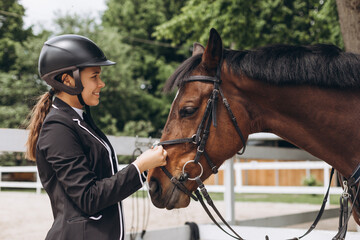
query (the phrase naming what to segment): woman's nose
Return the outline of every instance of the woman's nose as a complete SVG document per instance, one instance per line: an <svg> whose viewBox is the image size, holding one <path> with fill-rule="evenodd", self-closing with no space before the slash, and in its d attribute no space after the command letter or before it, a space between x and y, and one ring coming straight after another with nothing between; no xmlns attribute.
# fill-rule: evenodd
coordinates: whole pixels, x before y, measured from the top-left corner
<svg viewBox="0 0 360 240"><path fill-rule="evenodd" d="M102 81L100 77L99 79L98 86L101 88L105 87L105 82Z"/></svg>

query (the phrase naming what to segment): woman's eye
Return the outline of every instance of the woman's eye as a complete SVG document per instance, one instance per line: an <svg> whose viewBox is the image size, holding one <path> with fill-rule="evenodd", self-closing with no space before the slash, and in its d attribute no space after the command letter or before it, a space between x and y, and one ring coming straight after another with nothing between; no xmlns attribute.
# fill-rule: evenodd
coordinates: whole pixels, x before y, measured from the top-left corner
<svg viewBox="0 0 360 240"><path fill-rule="evenodd" d="M188 117L192 115L196 112L198 108L192 107L186 107L182 108L179 112L180 116L183 117Z"/></svg>

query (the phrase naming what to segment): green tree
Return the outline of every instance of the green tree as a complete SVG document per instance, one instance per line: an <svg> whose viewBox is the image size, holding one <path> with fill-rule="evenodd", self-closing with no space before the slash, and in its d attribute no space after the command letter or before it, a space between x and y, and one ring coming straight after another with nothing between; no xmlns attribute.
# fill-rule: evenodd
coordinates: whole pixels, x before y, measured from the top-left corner
<svg viewBox="0 0 360 240"><path fill-rule="evenodd" d="M33 36L31 28L24 29L23 24L24 8L15 0L6 0L0 2L0 47L2 50L0 53L0 127L7 128L14 128L23 127L23 124L32 106L31 100L35 94L39 93L39 89L34 87L39 83L36 70L38 56L34 53L34 47L38 44L37 37Z"/></svg>
<svg viewBox="0 0 360 240"><path fill-rule="evenodd" d="M109 80L108 85L104 90L104 97L105 101L101 102L107 107L95 109L111 124L116 124L117 128L122 130L128 121L139 123L151 121L152 126L145 128L151 130L150 135L159 137L159 133L165 123L170 105L171 97L163 95L162 88L166 79L171 75L179 61L183 61L183 55L178 53L179 49L166 42L157 42L152 35L156 26L166 21L179 11L183 3L182 1L166 0L152 0L148 1L144 0L123 0L119 1L111 0L108 3L108 9L104 14L103 18L104 34L101 41L106 43L103 50L109 49L109 56L118 62L117 67L106 70L114 80ZM130 131L125 129L125 133ZM109 115L113 117L112 121Z"/></svg>
<svg viewBox="0 0 360 240"><path fill-rule="evenodd" d="M23 29L23 18L25 11L22 5L19 4L17 0L2 0L0 3L0 50L1 48L0 56L0 70L5 72L11 70L15 62L17 57L16 50L18 44L22 44L28 37L32 35L32 31L31 28Z"/></svg>
<svg viewBox="0 0 360 240"><path fill-rule="evenodd" d="M167 21L173 16L178 13L184 2L172 0L119 0L110 0L108 3L108 10L104 12L103 21L103 25L117 30L122 38L122 42L127 43L132 48L132 54L137 55L137 60L132 62L132 78L140 81L143 90L155 95L160 95L164 80L164 75L169 76L173 69L173 66L169 68L169 63L174 61L178 62L183 60L183 55L177 55L178 49L165 42L159 42L152 36L156 26Z"/></svg>
<svg viewBox="0 0 360 240"><path fill-rule="evenodd" d="M177 44L185 42L188 44L193 41L199 41L205 44L208 37L208 30L213 27L221 33L225 47L240 49L254 48L259 46L277 43L299 44L324 43L332 43L342 47L342 40L339 33L339 27L335 0L328 0L324 1L314 0L257 0L253 1L237 0L215 0L209 1L193 0L189 0L181 10L181 14L176 15L169 21L158 26L154 35L159 39L171 39L173 43Z"/></svg>

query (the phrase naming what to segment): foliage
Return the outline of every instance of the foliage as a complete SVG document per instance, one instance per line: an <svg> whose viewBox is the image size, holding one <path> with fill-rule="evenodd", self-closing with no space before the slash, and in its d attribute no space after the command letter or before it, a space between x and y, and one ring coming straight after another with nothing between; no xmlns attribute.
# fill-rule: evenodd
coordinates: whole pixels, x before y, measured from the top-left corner
<svg viewBox="0 0 360 240"><path fill-rule="evenodd" d="M17 57L16 49L18 45L26 41L28 37L32 35L32 31L31 28L23 29L23 20L22 18L24 15L25 10L24 10L23 6L18 3L17 4L17 0L2 0L0 3L0 10L1 8L0 17L0 71L8 71L12 69L16 61Z"/></svg>
<svg viewBox="0 0 360 240"><path fill-rule="evenodd" d="M109 53L109 57L118 63L116 67L107 69L107 73L104 72L104 78L108 80L107 86L104 90L104 100L101 105L106 107L96 108L98 115L111 115L116 121L116 126L120 131L127 132L129 131L123 127L130 121L132 125L151 121L151 125L148 126L145 135L151 135L157 137L160 135L160 130L165 123L168 111L170 109L171 97L165 96L162 92L162 88L167 77L171 75L179 61L185 58L177 53L178 49L172 47L166 43L156 42L152 35L156 26L172 17L183 4L181 1L167 0L150 0L152 1L139 0L135 1L125 0L118 1L110 0L108 3L108 10L104 12L103 23L105 40L102 36L102 40L105 52Z"/></svg>
<svg viewBox="0 0 360 240"><path fill-rule="evenodd" d="M131 121L127 122L124 128L123 135L127 136L131 136L148 137L148 133L154 131L154 127L152 125L150 121L147 121L141 120L137 122L135 121Z"/></svg>
<svg viewBox="0 0 360 240"><path fill-rule="evenodd" d="M5 128L16 128L24 126L24 122L34 102L30 100L39 93L41 88L45 89L43 85L39 87L38 77L36 75L38 52L39 48L35 47L43 36L34 37L31 28L23 29L23 24L24 8L14 0L6 0L0 2L0 9L3 9L0 13L0 47L2 50L0 54L0 127Z"/></svg>
<svg viewBox="0 0 360 240"><path fill-rule="evenodd" d="M318 181L314 175L310 175L310 176L305 178L302 180L302 184L305 186L322 186L322 184Z"/></svg>
<svg viewBox="0 0 360 240"><path fill-rule="evenodd" d="M156 137L160 135L168 114L173 96L164 94L162 90L164 83L179 63L190 55L190 47L193 41L199 41L205 45L210 27L216 28L220 32L225 46L239 49L256 47L273 43L305 44L319 42L333 43L343 48L335 0L256 0L252 1L238 0L213 0L209 1L191 0L182 1L170 0L111 0L107 2L108 8L104 13L101 24L97 24L94 19L76 15L61 15L54 21L57 29L54 33L45 29L37 35L33 35L31 28L25 29L23 23L24 9L18 0L2 0L0 4L0 73L0 128L13 128L24 127L24 122L37 97L49 88L39 77L37 71L38 55L43 44L50 36L66 33L73 33L86 36L95 41L103 50L109 59L117 62L116 67L103 67L102 77L107 86L102 90L100 106L92 109L95 120L106 133L114 135L131 134Z"/></svg>
<svg viewBox="0 0 360 240"><path fill-rule="evenodd" d="M277 43L300 44L323 43L332 43L341 47L343 46L342 40L340 36L338 19L335 0L327 0L324 5L324 1L314 0L305 1L299 0L256 0L252 1L238 0L215 0L209 1L193 0L189 0L181 10L181 13L175 16L169 21L157 26L154 36L158 39L171 39L173 43L177 44L182 43L190 44L190 41L199 41L205 45L208 35L209 29L212 27L216 28L221 34L225 46L238 49L243 49L254 48L259 46Z"/></svg>
<svg viewBox="0 0 360 240"><path fill-rule="evenodd" d="M35 162L25 159L24 153L16 152L11 153L7 152L4 152L0 154L0 166L22 166L27 165L27 166L31 165L34 166L35 164Z"/></svg>
<svg viewBox="0 0 360 240"><path fill-rule="evenodd" d="M32 107L35 103L37 96L44 92L47 88L43 81L40 81L37 75L37 62L38 54L43 41L43 37L32 37L28 37L29 41L17 45L16 52L17 57L14 66L12 66L13 70L5 72L0 71L0 86L1 84L0 93L0 127L5 128L25 128L25 121Z"/></svg>

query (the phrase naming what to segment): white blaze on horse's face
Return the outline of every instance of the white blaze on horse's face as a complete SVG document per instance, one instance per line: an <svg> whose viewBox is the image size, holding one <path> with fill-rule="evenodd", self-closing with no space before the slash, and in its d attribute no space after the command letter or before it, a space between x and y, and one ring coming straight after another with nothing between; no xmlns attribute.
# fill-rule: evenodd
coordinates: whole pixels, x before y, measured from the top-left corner
<svg viewBox="0 0 360 240"><path fill-rule="evenodd" d="M179 93L179 89L178 89L174 99L171 106L170 112L172 112L172 110L174 103L175 102L177 98Z"/></svg>

